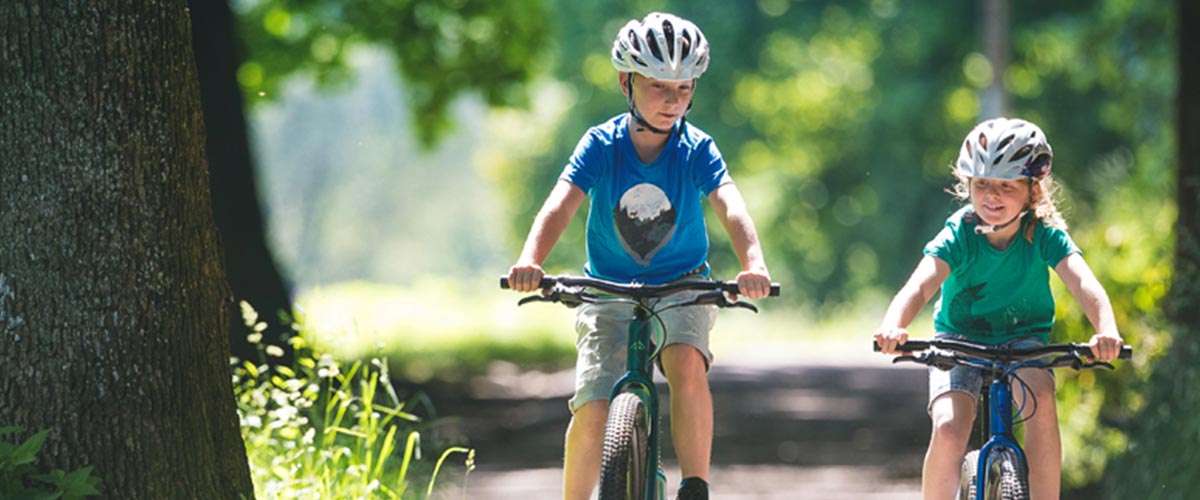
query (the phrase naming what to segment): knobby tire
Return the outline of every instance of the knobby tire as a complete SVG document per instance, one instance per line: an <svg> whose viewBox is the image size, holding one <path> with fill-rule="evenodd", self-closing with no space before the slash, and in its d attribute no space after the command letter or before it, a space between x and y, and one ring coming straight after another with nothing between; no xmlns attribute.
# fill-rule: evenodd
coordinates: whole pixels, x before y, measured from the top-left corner
<svg viewBox="0 0 1200 500"><path fill-rule="evenodd" d="M979 450L974 450L967 454L962 465L960 493L959 498L967 500L1029 500L1028 474L1027 465L1015 451L1009 448L998 447L991 451L992 456L987 463L990 468L985 494L982 498L978 497L975 490Z"/></svg>
<svg viewBox="0 0 1200 500"><path fill-rule="evenodd" d="M604 435L599 500L642 500L649 479L646 474L648 459L648 432L645 407L642 401L637 395L630 393L622 393L613 400L610 406Z"/></svg>

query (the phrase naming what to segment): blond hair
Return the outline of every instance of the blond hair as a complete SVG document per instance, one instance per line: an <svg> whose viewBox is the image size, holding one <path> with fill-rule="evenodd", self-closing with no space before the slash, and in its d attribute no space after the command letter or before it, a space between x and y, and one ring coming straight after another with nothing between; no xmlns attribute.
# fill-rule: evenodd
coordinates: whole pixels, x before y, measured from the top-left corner
<svg viewBox="0 0 1200 500"><path fill-rule="evenodd" d="M1060 187L1051 174L1047 174L1039 180L1025 178L1031 190L1029 208L1030 212L1026 217L1032 216L1034 221L1040 221L1048 226L1066 231L1067 223L1057 207L1057 201ZM971 177L960 175L956 172L956 183L947 191L957 199L965 203L970 203L970 183ZM1036 224L1027 224L1024 228L1024 233L1026 240L1032 242Z"/></svg>

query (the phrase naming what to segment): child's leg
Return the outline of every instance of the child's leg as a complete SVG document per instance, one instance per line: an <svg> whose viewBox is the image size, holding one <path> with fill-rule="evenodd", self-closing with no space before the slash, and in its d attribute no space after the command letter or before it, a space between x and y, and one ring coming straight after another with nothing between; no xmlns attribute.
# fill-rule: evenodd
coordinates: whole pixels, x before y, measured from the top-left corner
<svg viewBox="0 0 1200 500"><path fill-rule="evenodd" d="M1025 448L1029 471L1031 500L1054 500L1059 498L1061 475L1061 444L1056 412L1054 379L1045 369L1035 368L1027 368L1018 371L1018 376L1028 384L1037 402L1037 412L1024 424L1025 436ZM1013 389L1015 401L1019 404L1023 398L1029 398L1021 384L1014 384ZM1027 400L1022 418L1028 418L1028 413L1034 410L1033 400Z"/></svg>
<svg viewBox="0 0 1200 500"><path fill-rule="evenodd" d="M564 484L564 498L569 500L589 498L599 478L603 444L603 436L608 407L608 400L593 400L584 404L575 411L567 431L565 447Z"/></svg>
<svg viewBox="0 0 1200 500"><path fill-rule="evenodd" d="M971 433L975 410L975 401L970 393L954 390L937 396L930 405L930 413L932 421L932 433L923 468L922 485L925 500L942 499L954 499L958 487L961 465Z"/></svg>
<svg viewBox="0 0 1200 500"><path fill-rule="evenodd" d="M713 405L707 378L707 362L703 355L693 346L685 344L670 344L663 349L660 358L670 389L671 431L683 478L697 477L708 481L713 431Z"/></svg>
<svg viewBox="0 0 1200 500"><path fill-rule="evenodd" d="M564 465L564 499L588 499L599 479L603 447L603 435L609 407L608 398L614 384L625 370L626 351L626 333L633 308L620 304L584 305L577 310L576 329L577 333L576 392L569 402L573 415L566 434Z"/></svg>

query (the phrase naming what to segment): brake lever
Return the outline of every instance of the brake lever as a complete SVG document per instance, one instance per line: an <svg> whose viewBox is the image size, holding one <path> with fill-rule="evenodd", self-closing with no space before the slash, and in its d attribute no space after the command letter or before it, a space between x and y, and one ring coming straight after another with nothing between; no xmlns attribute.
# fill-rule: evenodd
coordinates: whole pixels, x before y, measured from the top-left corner
<svg viewBox="0 0 1200 500"><path fill-rule="evenodd" d="M757 314L759 312L758 308L754 305L746 302L740 301L730 302L726 299L722 298L725 302L724 307L737 307L746 309L752 312Z"/></svg>
<svg viewBox="0 0 1200 500"><path fill-rule="evenodd" d="M1103 368L1109 370L1115 370L1115 366L1110 363L1106 362L1092 362L1090 363L1081 363L1081 368Z"/></svg>
<svg viewBox="0 0 1200 500"><path fill-rule="evenodd" d="M755 313L759 312L757 307L747 302L739 301L729 301L724 292L717 291L703 293L697 296L691 301L680 305L696 305L711 304L723 308L729 308L734 307L747 309Z"/></svg>
<svg viewBox="0 0 1200 500"><path fill-rule="evenodd" d="M538 295L533 295L521 298L518 302L518 306L522 306L531 302L555 302L558 300L550 296Z"/></svg>
<svg viewBox="0 0 1200 500"><path fill-rule="evenodd" d="M550 293L545 295L533 295L522 298L518 302L518 306L524 305L531 302L554 302L561 303L567 307L572 308L577 307L585 302L583 289L576 287L565 287L561 285L555 285Z"/></svg>

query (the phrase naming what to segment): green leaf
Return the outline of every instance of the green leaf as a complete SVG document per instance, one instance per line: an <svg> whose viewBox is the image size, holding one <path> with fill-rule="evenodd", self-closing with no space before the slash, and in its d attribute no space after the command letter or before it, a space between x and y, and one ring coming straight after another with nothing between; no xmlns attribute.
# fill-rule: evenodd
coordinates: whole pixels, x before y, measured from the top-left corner
<svg viewBox="0 0 1200 500"><path fill-rule="evenodd" d="M70 500L100 494L96 487L100 481L100 479L91 475L92 469L91 465L76 470L67 475L60 485L64 492L63 500Z"/></svg>
<svg viewBox="0 0 1200 500"><path fill-rule="evenodd" d="M43 430L31 437L14 450L11 456L11 463L18 465L30 463L36 460L36 455L40 450L44 441L48 435L48 430Z"/></svg>

